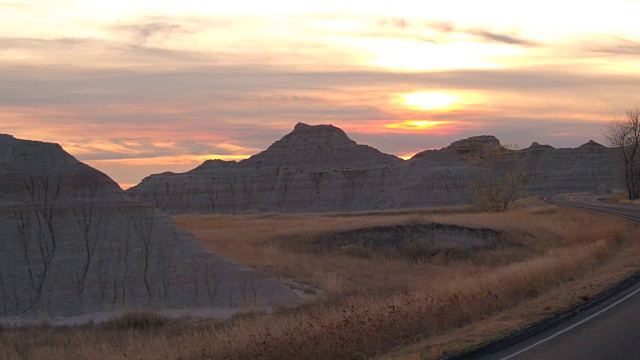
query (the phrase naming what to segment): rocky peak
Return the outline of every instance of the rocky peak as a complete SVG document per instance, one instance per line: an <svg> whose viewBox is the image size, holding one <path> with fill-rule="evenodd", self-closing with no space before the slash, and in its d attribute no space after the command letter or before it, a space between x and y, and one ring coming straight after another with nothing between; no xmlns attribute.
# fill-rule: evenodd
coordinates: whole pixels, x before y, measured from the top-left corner
<svg viewBox="0 0 640 360"><path fill-rule="evenodd" d="M0 133L0 143L2 143L10 141L15 140L15 139L12 135Z"/></svg>
<svg viewBox="0 0 640 360"><path fill-rule="evenodd" d="M341 129L332 125L316 125L314 126L302 123L297 123L292 132L284 136L281 140L276 142L272 147L278 145L286 144L290 146L303 146L306 141L313 141L316 145L323 146L341 146L356 145L356 143L348 137L346 133Z"/></svg>
<svg viewBox="0 0 640 360"><path fill-rule="evenodd" d="M553 149L555 148L551 146L546 144L541 144L537 142L534 141L529 147L522 150L542 150Z"/></svg>
<svg viewBox="0 0 640 360"><path fill-rule="evenodd" d="M442 150L449 152L454 152L457 154L467 154L475 152L485 148L489 148L500 147L502 146L499 141L495 136L487 135L480 136L475 136L460 140L452 143L447 147Z"/></svg>
<svg viewBox="0 0 640 360"><path fill-rule="evenodd" d="M361 145L350 139L344 131L332 125L309 125L302 123L298 123L292 132L277 141L264 151L240 162L244 166L253 166L257 167L270 166L319 167L333 166L338 167L348 167L352 165L368 163L375 164L397 162L403 161L393 155L385 154L369 146Z"/></svg>
<svg viewBox="0 0 640 360"><path fill-rule="evenodd" d="M44 166L61 165L71 163L80 163L68 153L67 153L57 144L17 139L9 135L0 135L0 145L2 145L2 149L0 153L0 166L7 167L7 166L16 167L29 167L33 168L32 170L36 171Z"/></svg>
<svg viewBox="0 0 640 360"><path fill-rule="evenodd" d="M57 144L17 139L9 135L0 135L0 182L5 186L0 194L0 200L6 201L27 202L32 201L36 202L55 199L61 199L66 196L79 197L89 194L93 196L100 194L122 197L120 187L106 175L82 163L65 151ZM22 182L15 180L22 178Z"/></svg>
<svg viewBox="0 0 640 360"><path fill-rule="evenodd" d="M205 160L202 164L195 168L189 171L189 173L198 172L223 170L227 170L236 168L238 164L236 161L226 161L218 159L211 160Z"/></svg>
<svg viewBox="0 0 640 360"><path fill-rule="evenodd" d="M578 147L579 148L605 148L605 146L596 142L593 140L589 140L588 142Z"/></svg>

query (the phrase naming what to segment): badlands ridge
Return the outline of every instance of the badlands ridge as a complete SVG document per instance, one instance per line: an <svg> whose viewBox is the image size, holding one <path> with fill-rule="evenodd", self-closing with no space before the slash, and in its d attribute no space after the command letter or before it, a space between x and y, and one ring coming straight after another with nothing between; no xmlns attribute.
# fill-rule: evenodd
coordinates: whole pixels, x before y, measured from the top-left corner
<svg viewBox="0 0 640 360"><path fill-rule="evenodd" d="M287 212L335 212L463 204L471 201L469 156L486 147L501 146L494 136L479 136L457 141L442 149L425 151L406 161L353 141L340 129L330 125L297 124L294 130L262 152L240 162L210 160L183 174L166 173L151 175L125 193L106 175L78 161L56 144L24 140L0 134L0 302L0 323L80 318L95 319L92 314L107 314L140 308L161 310L204 311L216 315L230 315L255 302L270 307L296 305L299 297L278 279L206 250L189 234L183 231L166 214L200 213ZM591 141L575 149L558 149L536 143L520 151L528 178L523 195L593 191L604 192L623 187L617 151Z"/></svg>
<svg viewBox="0 0 640 360"><path fill-rule="evenodd" d="M356 144L339 128L329 125L312 126L298 123L294 130L262 152L240 162L209 160L191 171L179 174L168 172L147 177L141 183L127 191L133 198L150 204L170 214L201 213L228 213L233 214L255 211L292 213L299 212L325 212L388 209L466 204L472 201L469 156L484 146L500 146L499 140L492 136L478 136L458 141L443 149L420 152L408 161L381 152L369 146ZM624 187L617 150L590 141L575 149L558 149L534 142L530 147L521 150L527 179L523 195L546 195L571 192L595 191L604 192Z"/></svg>

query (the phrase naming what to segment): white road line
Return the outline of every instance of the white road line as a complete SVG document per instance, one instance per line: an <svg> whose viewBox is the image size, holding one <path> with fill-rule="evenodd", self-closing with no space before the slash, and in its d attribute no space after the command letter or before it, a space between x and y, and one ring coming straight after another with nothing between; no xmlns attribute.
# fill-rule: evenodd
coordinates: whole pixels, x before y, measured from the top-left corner
<svg viewBox="0 0 640 360"><path fill-rule="evenodd" d="M639 288L614 303L582 320L554 334L531 345L517 352L506 357L499 359L504 360L510 359L544 343L574 328L588 321L609 310L620 304L636 294L640 292L640 288Z"/></svg>

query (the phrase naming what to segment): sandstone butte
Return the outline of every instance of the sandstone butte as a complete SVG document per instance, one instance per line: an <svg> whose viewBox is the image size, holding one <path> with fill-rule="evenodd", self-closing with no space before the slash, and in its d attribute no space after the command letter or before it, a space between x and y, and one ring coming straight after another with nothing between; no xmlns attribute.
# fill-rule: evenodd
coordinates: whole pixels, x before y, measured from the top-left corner
<svg viewBox="0 0 640 360"><path fill-rule="evenodd" d="M294 130L260 153L239 162L215 160L208 160L196 168L185 173L167 172L147 177L139 184L127 191L133 198L151 204L170 214L201 213L228 213L235 214L254 211L271 212L334 212L408 208L466 204L472 202L469 156L485 146L502 146L494 136L477 136L455 142L445 148L421 152L406 161L353 141L339 128L329 125L312 126L298 123ZM547 195L571 192L605 192L624 187L618 150L590 141L575 149L566 148L558 149L534 142L530 147L517 151L521 155L527 177L527 182L522 195Z"/></svg>
<svg viewBox="0 0 640 360"><path fill-rule="evenodd" d="M80 318L93 319L91 314L96 315L140 308L202 311L220 315L228 315L255 301L268 306L292 305L298 302L297 295L275 278L203 249L191 235L179 229L169 217L151 205L132 200L106 175L78 161L56 144L22 140L0 133L0 322L9 323Z"/></svg>

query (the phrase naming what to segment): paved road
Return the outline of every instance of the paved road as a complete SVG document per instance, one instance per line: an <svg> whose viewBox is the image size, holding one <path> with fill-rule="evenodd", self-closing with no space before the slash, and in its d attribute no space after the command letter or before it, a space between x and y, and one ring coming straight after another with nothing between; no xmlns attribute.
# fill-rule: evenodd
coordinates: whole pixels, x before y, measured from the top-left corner
<svg viewBox="0 0 640 360"><path fill-rule="evenodd" d="M640 283L639 283L581 314L572 320L557 327L546 331L506 349L482 358L486 360L532 360L536 359L553 360L591 359L632 360L640 360ZM580 208L588 210L616 214L640 221L640 206L603 203L599 201L597 196L581 194L574 194L550 197L545 200L558 204Z"/></svg>
<svg viewBox="0 0 640 360"><path fill-rule="evenodd" d="M635 220L640 221L640 205L622 204L616 204L605 202L600 200L607 197L601 195L581 194L564 194L544 198L544 200L552 203L577 208L604 213L608 213L623 216Z"/></svg>

